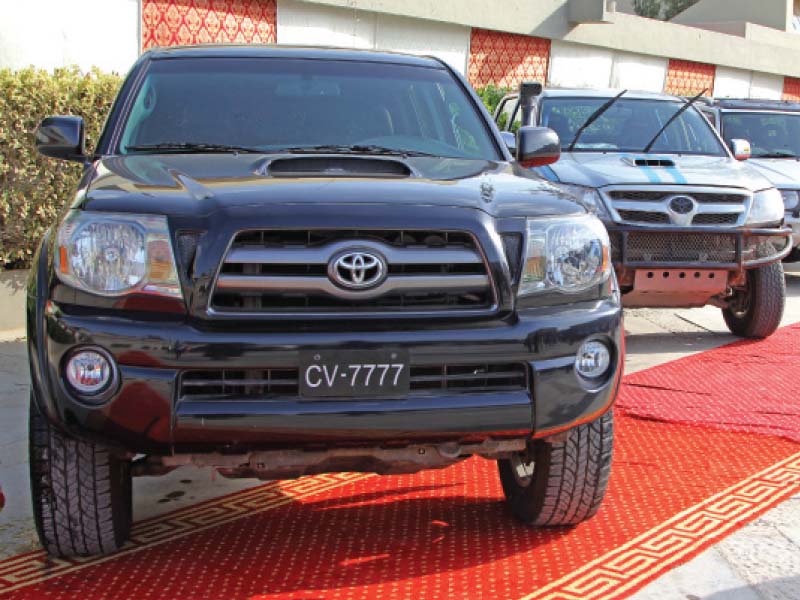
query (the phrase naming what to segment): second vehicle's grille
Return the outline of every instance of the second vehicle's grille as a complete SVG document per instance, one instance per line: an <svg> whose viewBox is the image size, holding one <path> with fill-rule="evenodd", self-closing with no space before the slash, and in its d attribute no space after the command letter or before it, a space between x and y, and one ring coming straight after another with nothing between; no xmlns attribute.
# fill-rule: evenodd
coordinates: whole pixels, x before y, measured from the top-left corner
<svg viewBox="0 0 800 600"><path fill-rule="evenodd" d="M234 313L325 314L419 311L455 311L472 309L487 310L494 304L494 294L486 265L476 241L471 234L463 232L400 230L385 231L343 230L258 230L238 233L224 259L211 300L211 308L217 312ZM335 271L336 258L353 252L366 254L367 264L373 264L375 256L381 265L358 271L358 277L375 279L374 285L363 285L356 279L342 282ZM340 274L349 277L354 274L349 261Z"/></svg>
<svg viewBox="0 0 800 600"><path fill-rule="evenodd" d="M263 368L243 370L193 370L182 373L180 380L179 399L209 401L246 398L263 400L299 397L299 374L297 368ZM446 393L484 393L528 390L527 369L524 363L503 364L440 365L422 366L412 366L410 373L410 389L412 395Z"/></svg>
<svg viewBox="0 0 800 600"><path fill-rule="evenodd" d="M621 218L626 221L635 222L657 224L669 224L670 220L668 215L664 213L644 211L634 210L619 210L618 212Z"/></svg>
<svg viewBox="0 0 800 600"><path fill-rule="evenodd" d="M622 222L649 225L673 225L685 227L696 226L735 226L743 221L747 207L748 195L731 191L700 191L686 190L674 188L641 190L633 189L613 189L606 192L606 197Z"/></svg>
<svg viewBox="0 0 800 600"><path fill-rule="evenodd" d="M732 204L742 204L747 200L747 196L743 194L732 193L702 192L680 192L673 190L613 190L607 193L612 200L624 200L648 202L657 202L662 201L671 196L680 195L687 195L693 197L699 204L713 204L717 203Z"/></svg>
<svg viewBox="0 0 800 600"><path fill-rule="evenodd" d="M692 223L694 225L704 225L708 226L719 225L735 225L739 219L739 214L735 213L701 213L694 216Z"/></svg>

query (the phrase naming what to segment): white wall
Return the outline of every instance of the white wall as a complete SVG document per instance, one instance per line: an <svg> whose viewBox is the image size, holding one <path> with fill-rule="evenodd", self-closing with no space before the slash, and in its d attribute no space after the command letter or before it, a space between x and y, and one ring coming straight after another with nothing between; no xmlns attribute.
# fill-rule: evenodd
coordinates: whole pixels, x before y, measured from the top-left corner
<svg viewBox="0 0 800 600"><path fill-rule="evenodd" d="M717 67L713 92L715 97L722 98L745 98L778 99L782 98L783 84L783 78L779 76L723 67Z"/></svg>
<svg viewBox="0 0 800 600"><path fill-rule="evenodd" d="M641 91L662 92L664 89L668 67L668 59L648 56L617 52L614 57L611 80L611 87L616 88Z"/></svg>
<svg viewBox="0 0 800 600"><path fill-rule="evenodd" d="M351 9L324 6L291 0L280 0L278 4L277 21L277 41L281 44L327 45L332 46L388 50L417 54L433 55L445 61L460 72L465 73L469 52L470 28L462 26Z"/></svg>
<svg viewBox="0 0 800 600"><path fill-rule="evenodd" d="M126 72L137 58L139 51L139 0L0 0L0 66L16 69L32 65L50 70L56 67L75 65L86 71L94 65L105 71Z"/></svg>
<svg viewBox="0 0 800 600"><path fill-rule="evenodd" d="M617 52L603 48L570 43L554 40L551 46L550 64L548 76L548 85L555 87L601 88L626 88L632 90L659 92L663 91L668 65L667 59L623 52Z"/></svg>
<svg viewBox="0 0 800 600"><path fill-rule="evenodd" d="M548 85L553 87L602 88L609 88L614 60L614 52L603 48L562 42L553 39L551 46L550 63L548 74Z"/></svg>
<svg viewBox="0 0 800 600"><path fill-rule="evenodd" d="M774 99L778 100L782 99L783 94L784 78L777 75L753 72L751 81L750 94L750 98L769 99Z"/></svg>
<svg viewBox="0 0 800 600"><path fill-rule="evenodd" d="M722 67L718 67L715 74L713 96L721 98L748 98L750 93L750 87L752 75L751 71L746 71Z"/></svg>

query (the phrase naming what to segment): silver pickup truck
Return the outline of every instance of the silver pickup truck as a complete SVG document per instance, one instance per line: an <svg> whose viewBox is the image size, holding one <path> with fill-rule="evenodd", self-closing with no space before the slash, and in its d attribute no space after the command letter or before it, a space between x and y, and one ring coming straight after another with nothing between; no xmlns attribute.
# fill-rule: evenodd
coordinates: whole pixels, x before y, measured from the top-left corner
<svg viewBox="0 0 800 600"><path fill-rule="evenodd" d="M735 138L747 139L751 143L752 154L748 164L754 167L780 191L783 198L786 224L793 228L793 249L785 262L800 261L800 103L786 101L739 99L705 100L700 109L714 125L728 144Z"/></svg>
<svg viewBox="0 0 800 600"><path fill-rule="evenodd" d="M578 198L605 222L612 242L612 259L626 307L696 307L711 305L721 308L728 328L738 336L760 338L772 334L781 321L785 300L785 283L781 261L791 250L791 229L784 226L784 204L780 192L760 172L743 161L750 157L749 142L734 138L731 151L693 102L663 94L614 90L544 89L535 84L522 84L522 94L509 94L498 105L494 117L510 146L515 142L512 134L521 124L547 127L558 133L563 152L558 163L536 169L538 173Z"/></svg>

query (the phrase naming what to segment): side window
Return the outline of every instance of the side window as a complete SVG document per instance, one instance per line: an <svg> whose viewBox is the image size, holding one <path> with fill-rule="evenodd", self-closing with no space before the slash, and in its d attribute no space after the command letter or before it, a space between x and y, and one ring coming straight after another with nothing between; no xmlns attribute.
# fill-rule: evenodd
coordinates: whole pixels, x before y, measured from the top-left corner
<svg viewBox="0 0 800 600"><path fill-rule="evenodd" d="M495 120L500 131L510 131L515 133L519 128L521 123L520 116L520 112L518 109L518 99L515 97L506 97L501 103L497 110Z"/></svg>
<svg viewBox="0 0 800 600"><path fill-rule="evenodd" d="M715 120L715 116L714 112L709 110L703 109L701 107L700 111L703 116L707 119L712 126L716 128L717 126Z"/></svg>

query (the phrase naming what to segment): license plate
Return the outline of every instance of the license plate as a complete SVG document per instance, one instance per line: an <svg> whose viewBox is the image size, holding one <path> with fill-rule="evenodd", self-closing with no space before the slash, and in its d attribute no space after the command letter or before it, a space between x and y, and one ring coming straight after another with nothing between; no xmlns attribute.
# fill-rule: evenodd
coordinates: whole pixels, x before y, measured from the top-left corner
<svg viewBox="0 0 800 600"><path fill-rule="evenodd" d="M382 350L311 351L301 351L299 364L300 386L300 394L304 397L396 397L408 395L409 389L409 363L407 350Z"/></svg>

